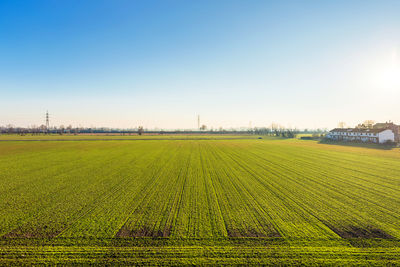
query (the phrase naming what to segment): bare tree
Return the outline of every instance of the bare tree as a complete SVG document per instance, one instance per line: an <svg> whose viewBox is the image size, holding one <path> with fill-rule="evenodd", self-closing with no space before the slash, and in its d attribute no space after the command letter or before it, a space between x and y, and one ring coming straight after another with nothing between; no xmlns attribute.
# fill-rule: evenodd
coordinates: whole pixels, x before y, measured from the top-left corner
<svg viewBox="0 0 400 267"><path fill-rule="evenodd" d="M67 128L67 133L71 133L72 131L72 125L68 125Z"/></svg>
<svg viewBox="0 0 400 267"><path fill-rule="evenodd" d="M9 134L10 134L14 132L14 126L12 124L7 124L9 125L6 125L8 135Z"/></svg>
<svg viewBox="0 0 400 267"><path fill-rule="evenodd" d="M367 121L363 121L365 122L363 123L366 128L372 129L374 124L375 124L375 121L373 120L365 120Z"/></svg>
<svg viewBox="0 0 400 267"><path fill-rule="evenodd" d="M39 126L40 132L41 133L46 133L47 132L46 129L47 129L46 125L43 124Z"/></svg>
<svg viewBox="0 0 400 267"><path fill-rule="evenodd" d="M144 133L144 129L143 126L139 126L138 129L138 135L142 135Z"/></svg>
<svg viewBox="0 0 400 267"><path fill-rule="evenodd" d="M60 125L59 128L59 133L60 135L64 134L65 128L65 126L64 125Z"/></svg>

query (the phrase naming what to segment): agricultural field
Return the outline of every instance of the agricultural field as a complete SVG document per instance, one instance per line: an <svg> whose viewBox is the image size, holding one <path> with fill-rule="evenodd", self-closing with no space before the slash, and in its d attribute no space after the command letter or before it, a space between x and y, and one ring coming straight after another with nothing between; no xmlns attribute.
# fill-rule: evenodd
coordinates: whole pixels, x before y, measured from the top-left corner
<svg viewBox="0 0 400 267"><path fill-rule="evenodd" d="M280 264L372 264L377 265L400 264L400 148L380 149L323 144L313 141L267 138L203 138L146 140L44 141L0 141L0 264L95 263L145 264Z"/></svg>

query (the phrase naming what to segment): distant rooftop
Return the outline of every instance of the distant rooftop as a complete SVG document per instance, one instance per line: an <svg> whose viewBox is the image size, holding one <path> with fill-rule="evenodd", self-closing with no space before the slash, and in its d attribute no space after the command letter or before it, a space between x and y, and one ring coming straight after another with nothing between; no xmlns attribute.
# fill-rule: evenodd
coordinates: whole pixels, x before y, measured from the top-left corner
<svg viewBox="0 0 400 267"><path fill-rule="evenodd" d="M374 129L370 129L352 128L336 128L330 131L331 132L353 132L370 133L379 133L385 130L387 130L387 128Z"/></svg>

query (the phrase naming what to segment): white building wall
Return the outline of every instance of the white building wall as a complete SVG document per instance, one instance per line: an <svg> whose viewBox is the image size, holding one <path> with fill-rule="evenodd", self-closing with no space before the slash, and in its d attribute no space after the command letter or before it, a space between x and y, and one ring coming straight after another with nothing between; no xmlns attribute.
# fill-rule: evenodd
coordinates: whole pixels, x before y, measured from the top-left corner
<svg viewBox="0 0 400 267"><path fill-rule="evenodd" d="M380 143L384 143L388 141L390 141L394 142L394 134L392 130L388 129L383 131L378 134L379 142Z"/></svg>
<svg viewBox="0 0 400 267"><path fill-rule="evenodd" d="M333 132L328 134L327 137L331 139L338 140L349 140L353 141L355 140L359 140L363 142L376 142L376 138L378 138L378 142L380 143L384 143L388 141L389 140L394 142L394 134L392 130L388 129L378 133L373 133L351 132L352 133L344 132Z"/></svg>

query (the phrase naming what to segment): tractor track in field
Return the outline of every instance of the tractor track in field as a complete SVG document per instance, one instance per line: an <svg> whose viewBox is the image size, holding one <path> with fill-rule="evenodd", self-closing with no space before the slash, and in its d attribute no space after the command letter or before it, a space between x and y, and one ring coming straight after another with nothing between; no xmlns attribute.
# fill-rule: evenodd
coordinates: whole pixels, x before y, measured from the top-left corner
<svg viewBox="0 0 400 267"><path fill-rule="evenodd" d="M97 248L96 242L115 245L115 251L108 251L106 255L115 256L118 248L130 245L132 248L157 243L156 248L147 256L162 258L158 252L171 247L166 256L183 255L187 245L194 244L199 246L228 244L233 247L225 251L221 248L221 255L234 257L242 252L233 248L235 243L261 246L279 242L282 247L292 245L306 256L308 242L321 242L317 245L322 249L335 242L347 249L366 248L375 242L377 247L391 244L400 251L400 213L397 208L400 201L400 166L397 161L398 151L380 151L375 154L348 150L333 151L325 147L297 140L260 141L252 138L189 138L87 139L42 140L0 140L0 148L4 148L1 158L0 195L1 210L0 227L4 233L0 240L0 266L5 244L14 240L28 246L43 237L50 246L63 246L63 240L72 247L79 242L91 242L93 249ZM211 253L200 249L199 256ZM74 143L61 141L99 141ZM46 144L32 143L45 140ZM147 252L139 251L140 256ZM244 248L245 253L252 253Z"/></svg>

